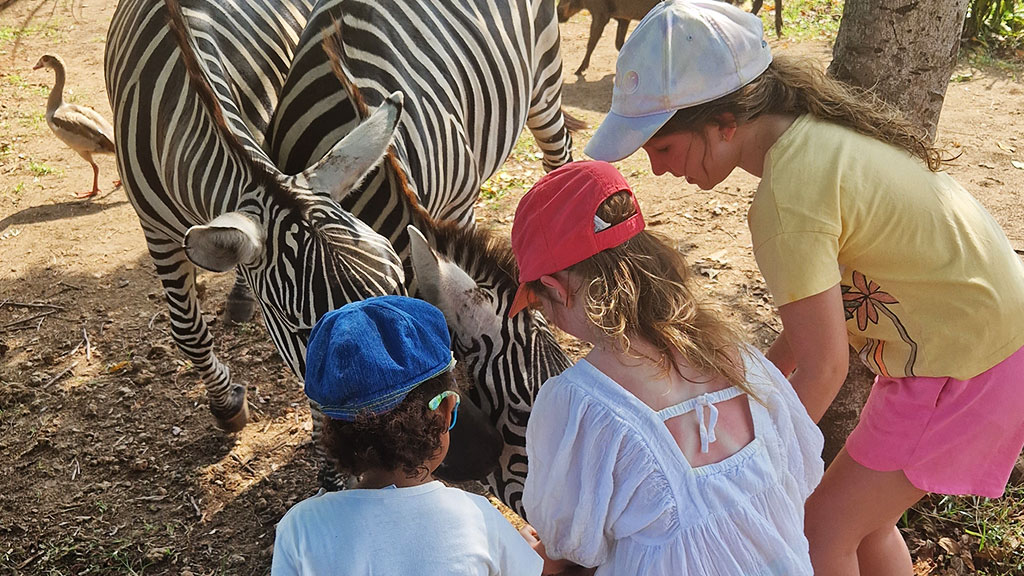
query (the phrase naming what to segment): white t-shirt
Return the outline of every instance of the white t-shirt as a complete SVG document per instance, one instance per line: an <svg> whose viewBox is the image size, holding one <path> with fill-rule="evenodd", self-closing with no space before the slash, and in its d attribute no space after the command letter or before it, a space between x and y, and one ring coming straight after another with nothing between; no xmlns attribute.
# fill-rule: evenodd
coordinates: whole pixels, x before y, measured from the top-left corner
<svg viewBox="0 0 1024 576"><path fill-rule="evenodd" d="M749 400L755 438L746 447L718 462L695 468L689 465L660 415L584 359L543 385L536 399L527 428L527 448L530 464L523 499L529 522L536 528L550 558L565 558L583 566L598 567L597 576L672 575L757 576L811 576L812 569L803 528L804 502L823 476L822 436L786 379L759 351L748 347L744 354L747 382L763 404ZM727 390L692 399L699 409L675 417L696 419L702 411L713 414L704 424L713 431L716 419L710 407L729 394Z"/></svg>
<svg viewBox="0 0 1024 576"><path fill-rule="evenodd" d="M512 525L485 498L434 482L406 488L360 489L326 493L306 499L290 509L277 526L272 566L272 576L327 576L340 575L363 576L434 576L438 575L469 576L501 575L516 576L539 576L543 562Z"/></svg>

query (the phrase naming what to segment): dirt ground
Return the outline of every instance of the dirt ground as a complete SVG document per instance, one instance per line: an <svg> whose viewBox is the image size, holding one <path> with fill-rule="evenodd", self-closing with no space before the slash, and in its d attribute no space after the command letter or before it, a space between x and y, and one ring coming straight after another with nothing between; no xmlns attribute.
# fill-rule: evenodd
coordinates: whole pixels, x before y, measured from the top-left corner
<svg viewBox="0 0 1024 576"><path fill-rule="evenodd" d="M259 323L230 328L217 321L232 275L202 274L205 312L212 318L218 353L249 388L254 422L233 437L215 430L198 377L171 341L163 298L135 214L124 193L110 183L117 177L113 157L99 158L101 195L85 202L72 196L91 185L91 167L51 134L42 116L53 73L30 68L44 52L58 52L68 63L67 99L110 116L102 70L105 35L116 0L0 0L0 574L267 574L276 523L289 506L316 491L309 416L300 386L283 364ZM744 217L756 180L738 171L711 194L672 179L651 177L641 153L619 164L633 183L652 227L676 239L707 286L748 328L759 344L767 344L779 324L752 258ZM948 169L993 213L1017 248L1024 250L1024 86L1011 67L963 68L950 84L937 140L960 156ZM567 75L563 99L569 111L596 127L610 103L615 52L609 27L584 78ZM478 213L482 224L507 231L516 201L542 170L526 145L486 188ZM585 49L590 16L581 13L562 27L565 69L574 70ZM830 46L821 41L772 41L773 49L830 59ZM916 550L919 573L974 573L963 561L934 568L935 542L928 557ZM964 534L924 534L920 537L957 543ZM592 132L592 128L576 137L577 157ZM937 555L957 556L942 542Z"/></svg>

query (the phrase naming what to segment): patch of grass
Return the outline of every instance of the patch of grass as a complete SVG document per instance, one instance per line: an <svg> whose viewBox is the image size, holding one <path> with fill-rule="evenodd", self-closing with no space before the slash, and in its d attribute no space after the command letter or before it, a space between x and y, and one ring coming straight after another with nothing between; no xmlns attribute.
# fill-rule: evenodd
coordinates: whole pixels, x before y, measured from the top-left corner
<svg viewBox="0 0 1024 576"><path fill-rule="evenodd" d="M40 35L46 38L51 39L62 37L63 33L63 27L58 17L41 25L25 26L27 27L6 26L0 27L0 42L10 42L22 38Z"/></svg>
<svg viewBox="0 0 1024 576"><path fill-rule="evenodd" d="M783 38L800 40L815 39L834 41L839 28L843 9L843 0L783 0L782 4L783 12L783 25L782 30ZM775 16L776 0L768 0L763 6L759 13L764 25L766 36L771 37L775 36L774 20Z"/></svg>
<svg viewBox="0 0 1024 576"><path fill-rule="evenodd" d="M1002 51L976 44L968 46L962 46L959 56L959 62L963 65L982 70L995 70L1010 75L1015 82L1024 74L1024 59L1018 60L1007 58ZM953 80L957 78L956 73Z"/></svg>
<svg viewBox="0 0 1024 576"><path fill-rule="evenodd" d="M542 161L542 154L529 130L524 130L514 146L508 158L499 171L481 185L480 201L484 202L491 202L501 199L513 190L526 190L543 174Z"/></svg>
<svg viewBox="0 0 1024 576"><path fill-rule="evenodd" d="M30 161L29 166L29 170L37 177L60 173L59 170L51 167L42 162Z"/></svg>
<svg viewBox="0 0 1024 576"><path fill-rule="evenodd" d="M980 574L1020 574L1024 572L1024 486L1008 487L1003 498L995 499L934 495L927 497L908 513L908 524L930 536L945 536L962 543L972 556Z"/></svg>
<svg viewBox="0 0 1024 576"><path fill-rule="evenodd" d="M22 114L21 119L22 125L32 130L37 130L46 124L45 112L40 111L34 113Z"/></svg>

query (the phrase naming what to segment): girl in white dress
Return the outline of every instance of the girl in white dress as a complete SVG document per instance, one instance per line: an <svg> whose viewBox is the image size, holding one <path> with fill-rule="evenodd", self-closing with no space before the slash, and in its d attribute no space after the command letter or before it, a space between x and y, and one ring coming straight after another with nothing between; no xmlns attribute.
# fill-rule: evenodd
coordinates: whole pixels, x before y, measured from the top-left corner
<svg viewBox="0 0 1024 576"><path fill-rule="evenodd" d="M822 437L785 378L758 350L742 343L737 331L693 295L684 258L664 241L644 229L643 218L630 187L614 167L604 162L573 162L543 177L518 204L511 241L520 267L520 288L512 309L514 314L528 306L539 307L547 318L564 331L594 345L590 354L562 374L547 381L536 398L526 434L530 467L524 492L525 510L540 539L535 548L545 557L545 574L560 573L573 564L596 569L597 575L812 575L803 525L804 502L822 477Z"/></svg>

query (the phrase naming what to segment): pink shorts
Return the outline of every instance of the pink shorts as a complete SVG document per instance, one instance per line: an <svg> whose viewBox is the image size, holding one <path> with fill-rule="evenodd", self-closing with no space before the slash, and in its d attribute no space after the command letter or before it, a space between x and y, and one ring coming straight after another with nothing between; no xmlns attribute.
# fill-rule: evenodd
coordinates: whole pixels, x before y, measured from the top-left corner
<svg viewBox="0 0 1024 576"><path fill-rule="evenodd" d="M902 470L913 485L924 491L945 494L971 494L993 498L1001 497L1014 465L1024 447L1024 347L989 370L969 380L930 377L876 378L858 424L845 443L847 452L859 464L877 471Z"/></svg>

